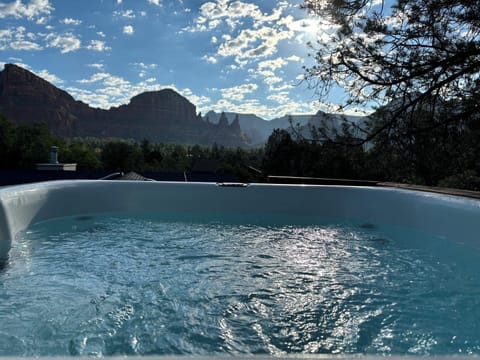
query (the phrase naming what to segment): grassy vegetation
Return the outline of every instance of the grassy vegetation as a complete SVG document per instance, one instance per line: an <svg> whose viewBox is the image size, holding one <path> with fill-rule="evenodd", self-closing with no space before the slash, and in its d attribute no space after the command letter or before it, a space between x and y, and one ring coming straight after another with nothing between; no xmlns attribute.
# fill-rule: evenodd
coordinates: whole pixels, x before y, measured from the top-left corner
<svg viewBox="0 0 480 360"><path fill-rule="evenodd" d="M52 145L60 146L59 160L66 163L76 162L79 170L127 171L146 172L190 172L197 160L214 160L217 165L215 172L233 175L240 181L249 182L265 181L266 175L301 176L403 182L421 185L453 187L480 191L480 127L475 119L476 113L472 113L473 118L457 117L454 112L446 112L441 115L442 121L438 126L431 118L423 119L419 113L416 121L409 123L415 131L399 127L383 133L366 146L353 136L353 130L347 126L327 137L321 129L314 129L313 136L309 139L278 129L274 131L263 148L249 149L191 145L162 144L113 139L108 140L91 138L77 139L61 139L53 136L44 124L26 125L15 125L0 116L0 169L33 169L37 162L49 162L49 150ZM382 118L370 118L369 127L381 126ZM444 122L446 116L452 117L452 121ZM261 175L251 169L262 169ZM420 127L429 131L419 131Z"/></svg>

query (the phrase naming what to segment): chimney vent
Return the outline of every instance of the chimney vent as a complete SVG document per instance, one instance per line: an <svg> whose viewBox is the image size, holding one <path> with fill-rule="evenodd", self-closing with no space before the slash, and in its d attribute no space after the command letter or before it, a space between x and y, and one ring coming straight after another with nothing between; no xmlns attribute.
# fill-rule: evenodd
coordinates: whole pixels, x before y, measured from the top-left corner
<svg viewBox="0 0 480 360"><path fill-rule="evenodd" d="M59 163L58 158L58 153L59 147L55 146L51 146L50 151L50 162L48 163L37 163L36 166L37 170L63 171L76 171L77 164L75 163Z"/></svg>
<svg viewBox="0 0 480 360"><path fill-rule="evenodd" d="M58 164L58 149L60 149L56 146L51 146L50 153L50 164Z"/></svg>

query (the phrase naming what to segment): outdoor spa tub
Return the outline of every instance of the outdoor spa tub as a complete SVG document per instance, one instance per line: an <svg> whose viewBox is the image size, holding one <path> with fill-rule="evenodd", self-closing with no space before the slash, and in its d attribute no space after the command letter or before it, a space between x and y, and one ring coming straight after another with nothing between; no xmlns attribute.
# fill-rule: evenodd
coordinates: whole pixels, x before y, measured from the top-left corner
<svg viewBox="0 0 480 360"><path fill-rule="evenodd" d="M1 188L0 196L0 356L133 355L222 355L265 354L279 356L295 354L446 355L480 354L480 287L478 257L480 253L480 201L469 198L393 188L344 186L98 181L77 180L48 182Z"/></svg>

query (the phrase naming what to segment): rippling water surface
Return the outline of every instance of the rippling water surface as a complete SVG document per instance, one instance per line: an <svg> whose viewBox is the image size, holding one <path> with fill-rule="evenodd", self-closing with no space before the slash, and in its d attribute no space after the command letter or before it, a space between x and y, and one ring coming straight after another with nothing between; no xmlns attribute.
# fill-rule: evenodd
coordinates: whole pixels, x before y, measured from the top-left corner
<svg viewBox="0 0 480 360"><path fill-rule="evenodd" d="M82 216L51 221L37 225L19 236L10 254L10 261L0 273L0 355L26 355L243 354L341 353L346 354L410 354L423 355L480 354L480 289L478 251L410 231L369 223L355 224L337 220L300 221L292 226L278 218L259 221L257 217L216 221L157 219L153 217Z"/></svg>

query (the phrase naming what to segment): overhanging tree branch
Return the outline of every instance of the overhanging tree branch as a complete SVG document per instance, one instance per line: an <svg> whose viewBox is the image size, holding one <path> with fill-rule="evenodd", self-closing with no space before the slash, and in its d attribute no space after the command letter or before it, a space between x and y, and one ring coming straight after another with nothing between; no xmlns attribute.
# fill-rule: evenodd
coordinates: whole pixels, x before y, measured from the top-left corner
<svg viewBox="0 0 480 360"><path fill-rule="evenodd" d="M476 87L480 77L480 21L477 15L480 11L480 2L463 0L395 0L389 10L383 1L379 6L368 0L304 0L304 8L332 22L338 29L328 41L324 36L317 44L316 53L317 64L306 70L306 77L325 100L333 86L343 86L349 94L348 104L385 106L393 101L395 106L389 111L391 124L386 123L370 130L364 141L368 141L395 124L395 115L407 111L416 111L418 103L425 107L426 101L433 102L428 111L435 112L437 103L467 96Z"/></svg>

